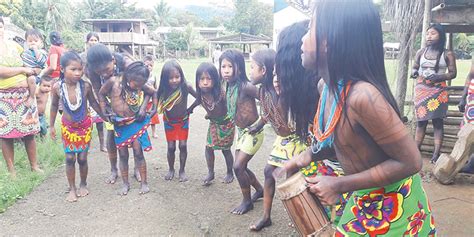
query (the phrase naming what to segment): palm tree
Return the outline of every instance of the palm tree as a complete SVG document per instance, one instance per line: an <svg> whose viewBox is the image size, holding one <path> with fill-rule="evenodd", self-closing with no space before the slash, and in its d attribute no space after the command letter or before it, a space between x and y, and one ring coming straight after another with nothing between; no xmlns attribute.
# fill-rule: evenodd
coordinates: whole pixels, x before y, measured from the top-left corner
<svg viewBox="0 0 474 237"><path fill-rule="evenodd" d="M66 0L45 0L43 4L46 4L47 9L45 19L45 27L46 31L61 31L67 27L71 21L70 7Z"/></svg>
<svg viewBox="0 0 474 237"><path fill-rule="evenodd" d="M169 24L169 17L171 16L170 11L171 9L166 2L163 1L165 0L161 0L157 5L155 5L154 9L156 16L157 25L161 27L161 26L165 26Z"/></svg>

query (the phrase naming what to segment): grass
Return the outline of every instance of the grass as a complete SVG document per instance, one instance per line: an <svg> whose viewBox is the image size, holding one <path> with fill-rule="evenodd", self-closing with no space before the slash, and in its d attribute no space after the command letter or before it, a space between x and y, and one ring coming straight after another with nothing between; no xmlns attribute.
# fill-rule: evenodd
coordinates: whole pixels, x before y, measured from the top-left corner
<svg viewBox="0 0 474 237"><path fill-rule="evenodd" d="M30 171L30 166L23 143L19 142L15 144L15 168L17 172L16 178L11 178L7 170L5 162L3 160L3 156L0 154L1 159L0 164L0 213L5 212L8 206L12 205L17 200L21 199L31 192L34 188L40 184L60 166L64 163L64 153L61 145L58 145L58 141L54 141L50 139L44 139L44 140L37 138L37 146L38 162L41 168L45 172L42 174Z"/></svg>

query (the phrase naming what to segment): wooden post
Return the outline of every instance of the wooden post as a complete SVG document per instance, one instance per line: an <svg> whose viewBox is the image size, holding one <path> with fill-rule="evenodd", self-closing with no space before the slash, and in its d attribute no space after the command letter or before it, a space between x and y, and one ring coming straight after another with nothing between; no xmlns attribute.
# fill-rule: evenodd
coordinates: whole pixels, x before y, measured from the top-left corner
<svg viewBox="0 0 474 237"><path fill-rule="evenodd" d="M427 31L431 21L431 13L432 1L430 0L423 0L425 1L424 14L423 20L422 33L421 48L424 48L426 45L426 37L425 32Z"/></svg>

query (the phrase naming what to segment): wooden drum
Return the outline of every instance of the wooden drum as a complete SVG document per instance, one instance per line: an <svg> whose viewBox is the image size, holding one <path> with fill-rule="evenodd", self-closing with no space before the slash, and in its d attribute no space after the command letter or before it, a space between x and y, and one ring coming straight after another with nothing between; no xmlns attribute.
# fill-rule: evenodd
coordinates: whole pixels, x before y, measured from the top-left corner
<svg viewBox="0 0 474 237"><path fill-rule="evenodd" d="M277 192L279 197L282 201L285 208L299 233L304 236L333 236L333 231L332 226L330 220L329 220L324 208L316 196L309 192L303 173L299 172L286 180L281 184L277 186Z"/></svg>

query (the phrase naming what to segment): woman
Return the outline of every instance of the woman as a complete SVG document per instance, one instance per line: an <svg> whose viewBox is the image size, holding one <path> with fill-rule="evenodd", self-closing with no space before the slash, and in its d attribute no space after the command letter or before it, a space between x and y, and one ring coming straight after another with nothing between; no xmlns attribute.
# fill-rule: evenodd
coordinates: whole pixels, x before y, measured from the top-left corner
<svg viewBox="0 0 474 237"><path fill-rule="evenodd" d="M443 138L443 120L446 116L448 107L448 95L446 81L456 78L456 66L455 57L453 52L445 49L446 38L444 28L439 24L434 24L426 31L426 38L427 46L419 50L416 55L411 77L417 79L417 83L415 87L415 105L417 124L415 139L420 150L420 148L424 138L428 121L432 120L434 131L434 151L431 160L432 163L436 162L440 154Z"/></svg>
<svg viewBox="0 0 474 237"><path fill-rule="evenodd" d="M50 75L50 77L54 79L55 82L59 80L60 73L61 71L60 64L60 60L61 56L65 51L64 44L59 32L54 31L50 33L49 37L51 45L51 46L48 53L48 58L47 63L48 67L45 70L44 74L46 75Z"/></svg>
<svg viewBox="0 0 474 237"><path fill-rule="evenodd" d="M0 136L2 143L2 153L10 173L14 178L16 174L14 167L14 140L20 138L25 143L25 147L31 167L32 171L42 171L37 164L35 134L39 133L39 121L35 102L33 106L29 107L25 106L29 95L27 81L27 76L36 75L36 72L31 68L23 67L23 62L20 56L23 50L21 46L12 41L4 40L4 21L0 16Z"/></svg>
<svg viewBox="0 0 474 237"><path fill-rule="evenodd" d="M97 113L91 108L89 108L89 110L93 119L93 121L96 125L96 126L98 133L99 140L100 146L100 151L104 152L108 152L107 151L104 139L104 125L103 121ZM100 42L99 39L99 35L95 32L89 32L86 37L86 42L87 48L86 50L92 46ZM87 50L80 55L83 62L86 63L87 61Z"/></svg>

